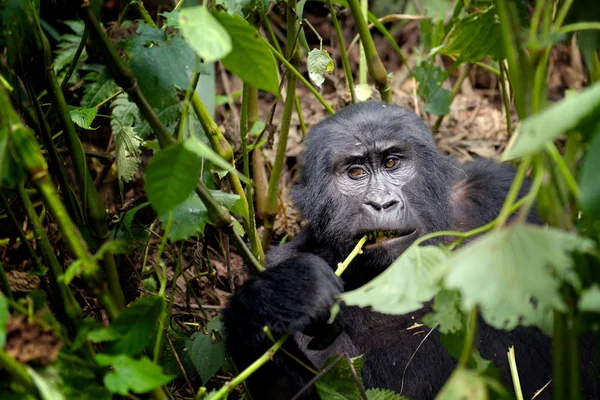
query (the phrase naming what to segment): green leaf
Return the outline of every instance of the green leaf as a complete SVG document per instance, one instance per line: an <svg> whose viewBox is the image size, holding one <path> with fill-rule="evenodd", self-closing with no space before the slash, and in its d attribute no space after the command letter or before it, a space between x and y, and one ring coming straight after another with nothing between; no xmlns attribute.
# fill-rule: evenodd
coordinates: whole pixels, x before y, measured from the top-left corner
<svg viewBox="0 0 600 400"><path fill-rule="evenodd" d="M525 156L543 150L546 145L558 137L591 121L597 121L597 117L600 110L600 81L574 95L568 97L529 117L522 121L519 127L519 132L515 140L503 154L502 159L509 160Z"/></svg>
<svg viewBox="0 0 600 400"><path fill-rule="evenodd" d="M584 291L581 295L578 302L578 307L580 311L589 312L600 313L600 286L597 285L599 284L595 284Z"/></svg>
<svg viewBox="0 0 600 400"><path fill-rule="evenodd" d="M77 357L77 355L72 353L66 354L64 349L61 349L61 354L55 362L60 376L62 380L62 384L60 387L66 399L73 400L84 400L88 399L101 400L111 400L112 397L109 391L104 388L102 382L88 366L82 363L74 363L71 357ZM68 355L69 359L67 360L63 355Z"/></svg>
<svg viewBox="0 0 600 400"><path fill-rule="evenodd" d="M215 166L224 170L228 171L230 173L234 173L238 175L239 179L245 183L250 183L247 178L233 167L233 165L224 159L208 146L195 137L191 137L184 141L185 148L196 153L198 157L204 158L210 162Z"/></svg>
<svg viewBox="0 0 600 400"><path fill-rule="evenodd" d="M600 167L600 124L598 124L594 135L590 142L582 163L580 176L581 198L581 207L584 212L587 219L597 222L600 218L600 181L599 177Z"/></svg>
<svg viewBox="0 0 600 400"><path fill-rule="evenodd" d="M368 389L365 393L368 399L369 400L410 400L406 397L386 389Z"/></svg>
<svg viewBox="0 0 600 400"><path fill-rule="evenodd" d="M75 34L69 33L60 36L60 40L57 45L56 55L54 59L54 70L57 75L59 75L59 81L62 81L63 74L58 74L62 71L66 72L67 67L71 64L81 41L85 26L82 21L65 21L65 24L68 25ZM84 48L79 58L78 65L83 64L87 59L87 53L85 48ZM70 79L70 81L77 81L75 74Z"/></svg>
<svg viewBox="0 0 600 400"><path fill-rule="evenodd" d="M107 68L102 65L94 65L94 70L85 75L83 88L84 94L81 103L81 107L88 108L94 107L96 106L116 93L120 89L113 80ZM91 67L89 64L87 67Z"/></svg>
<svg viewBox="0 0 600 400"><path fill-rule="evenodd" d="M57 369L52 366L40 370L36 370L26 365L25 368L32 379L39 393L39 397L43 400L66 400L61 387L62 385L62 380L58 373Z"/></svg>
<svg viewBox="0 0 600 400"><path fill-rule="evenodd" d="M435 295L433 306L433 312L426 315L422 318L422 321L429 326L433 327L438 324L438 329L442 334L455 333L463 329L463 315L460 309L460 294L455 291L442 290Z"/></svg>
<svg viewBox="0 0 600 400"><path fill-rule="evenodd" d="M357 289L344 293L338 297L349 305L371 306L374 311L391 314L403 314L417 310L423 307L424 302L429 301L440 289L439 284L440 272L444 270L446 257L445 253L441 248L434 246L427 246L421 247L413 246L406 251L388 268L384 272L368 283Z"/></svg>
<svg viewBox="0 0 600 400"><path fill-rule="evenodd" d="M227 31L231 37L232 43L232 51L225 57L221 60L225 67L248 84L272 93L278 95L278 87L279 83L277 66L274 57L265 43L256 30L247 21L236 15L230 15L224 12L217 12L215 17Z"/></svg>
<svg viewBox="0 0 600 400"><path fill-rule="evenodd" d="M436 400L457 400L461 399L478 400L487 400L489 397L485 379L477 373L460 367L458 367L453 373L440 392L436 397Z"/></svg>
<svg viewBox="0 0 600 400"><path fill-rule="evenodd" d="M0 349L3 349L6 343L6 326L8 321L9 315L8 303L6 298L4 294L0 293Z"/></svg>
<svg viewBox="0 0 600 400"><path fill-rule="evenodd" d="M320 397L324 400L361 400L361 395L351 372L350 366L344 358L341 358L332 368L314 384ZM352 364L359 379L362 382L361 372L363 364L362 356L354 358L351 358ZM326 361L325 366L330 364L340 356L335 354Z"/></svg>
<svg viewBox="0 0 600 400"><path fill-rule="evenodd" d="M69 110L72 121L79 126L85 129L92 130L98 128L92 128L91 125L97 114L97 108L77 108Z"/></svg>
<svg viewBox="0 0 600 400"><path fill-rule="evenodd" d="M414 77L419 83L417 93L423 100L426 104L425 111L429 112L436 115L444 115L449 114L450 110L451 96L449 91L441 87L442 84L446 77L445 73L438 67L424 60L414 71Z"/></svg>
<svg viewBox="0 0 600 400"><path fill-rule="evenodd" d="M308 55L307 64L310 78L313 83L320 87L324 81L324 74L332 72L334 68L334 64L332 59L328 52L324 50L320 49L312 49Z"/></svg>
<svg viewBox="0 0 600 400"><path fill-rule="evenodd" d="M494 7L490 7L482 12L476 12L459 21L455 26L448 40L449 44L440 50L441 53L455 56L461 61L476 62L480 61L487 56L491 56L494 60L499 60L504 58L500 27L499 21L496 15Z"/></svg>
<svg viewBox="0 0 600 400"><path fill-rule="evenodd" d="M196 65L195 55L192 49L179 34L173 35L168 35L163 31L142 23L138 27L138 35L128 38L124 43L124 50L130 59L129 63L140 88L150 104L154 109L162 110L180 101L177 96L176 87L187 89L190 77Z"/></svg>
<svg viewBox="0 0 600 400"><path fill-rule="evenodd" d="M175 28L180 28L179 19L179 11L175 10L173 11L169 11L160 13L158 14L164 18L163 24L168 27Z"/></svg>
<svg viewBox="0 0 600 400"><path fill-rule="evenodd" d="M206 63L223 59L228 54L233 50L232 41L228 32L210 12L206 7L202 6L184 8L180 13L179 18L180 25L183 35L198 55Z"/></svg>
<svg viewBox="0 0 600 400"><path fill-rule="evenodd" d="M138 394L150 392L150 391L168 383L172 380L172 376L162 374L161 367L153 363L146 357L136 360L124 355L112 356L104 354L98 354L94 357L100 366L111 366L114 370L106 374L104 378L105 387L112 393L126 396L130 391Z"/></svg>
<svg viewBox="0 0 600 400"><path fill-rule="evenodd" d="M126 93L122 93L115 98L111 103L112 111L110 124L114 135L115 132L124 128L125 127L131 127L134 125L140 114L137 106L134 102L130 101L128 96Z"/></svg>
<svg viewBox="0 0 600 400"><path fill-rule="evenodd" d="M165 107L161 109L154 109L155 113L164 126L168 126L176 121L180 118L181 112L181 104L179 100L175 97L172 104ZM139 117L136 121L136 127L138 130L138 135L144 138L153 133L152 128L148 121Z"/></svg>
<svg viewBox="0 0 600 400"><path fill-rule="evenodd" d="M95 260L102 260L106 253L115 255L118 254L126 254L129 252L128 243L122 240L109 240L102 244L100 248L94 256Z"/></svg>
<svg viewBox="0 0 600 400"><path fill-rule="evenodd" d="M106 352L110 354L120 354L135 355L140 353L147 346L153 342L158 325L157 320L164 310L164 299L160 296L147 296L137 300L131 304L121 312L112 324L107 328L121 335L118 340L111 343L106 347Z"/></svg>
<svg viewBox="0 0 600 400"><path fill-rule="evenodd" d="M534 309L531 299L535 300L538 308L553 307L559 310L565 310L565 305L560 294L560 288L565 281L573 283L577 278L573 268L573 261L570 255L572 251L589 252L594 248L594 241L557 229L528 225L516 224L506 228L495 230L476 240L455 252L447 261L447 272L444 282L446 288L460 290L462 311L467 311L479 304L483 316L488 323L496 328L510 330L517 326L523 317L528 325L536 322L528 320Z"/></svg>
<svg viewBox="0 0 600 400"><path fill-rule="evenodd" d="M207 327L208 335L201 332L196 332L188 342L187 346L190 351L188 353L201 379L204 384L219 370L224 363L226 359L225 341L223 336L224 328L219 318L208 322Z"/></svg>
<svg viewBox="0 0 600 400"><path fill-rule="evenodd" d="M156 153L146 169L146 175L145 190L149 200L158 215L164 215L186 199L194 189L198 181L202 165L201 161L197 154L189 149L186 143L194 139L189 139L185 142L173 144Z"/></svg>
<svg viewBox="0 0 600 400"><path fill-rule="evenodd" d="M113 130L115 139L115 154L117 169L119 177L122 182L129 182L134 178L141 162L141 151L140 146L143 141L136 133L134 127L122 127L122 129L117 130Z"/></svg>

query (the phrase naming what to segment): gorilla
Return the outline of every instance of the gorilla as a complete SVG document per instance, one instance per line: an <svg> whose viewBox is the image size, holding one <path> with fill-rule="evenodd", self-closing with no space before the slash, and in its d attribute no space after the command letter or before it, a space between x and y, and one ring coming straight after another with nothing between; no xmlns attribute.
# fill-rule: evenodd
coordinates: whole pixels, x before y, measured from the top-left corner
<svg viewBox="0 0 600 400"><path fill-rule="evenodd" d="M455 368L456 362L441 345L439 333L435 331L425 340L408 329L430 310L430 305L407 315L384 315L365 308L343 306L333 325L326 324L337 294L364 285L383 271L418 238L428 233L444 230L467 231L492 221L498 214L515 175L514 168L485 159L461 165L440 153L427 126L411 110L379 102L367 102L348 107L323 120L310 131L301 163L299 180L293 191L293 200L308 223L291 242L271 250L267 255L267 271L252 279L233 295L223 314L229 352L239 368L245 368L263 354L272 344L262 328L267 325L275 338L291 333L283 348L306 364L319 369L332 354L365 355L362 376L366 388L387 388L415 400L434 398ZM500 368L502 381L513 388L506 354L510 345L515 347L524 397L529 398L552 379L551 341L535 328L518 328L510 332L496 330L480 322L478 334L481 355ZM254 399L292 399L315 375L280 350L247 381ZM369 238L359 255L340 278L333 272L366 233ZM312 387L302 393L301 399L319 399L316 390ZM586 398L600 398L595 382L586 392ZM539 398L551 397L551 389L546 389ZM540 223L533 213L528 222Z"/></svg>

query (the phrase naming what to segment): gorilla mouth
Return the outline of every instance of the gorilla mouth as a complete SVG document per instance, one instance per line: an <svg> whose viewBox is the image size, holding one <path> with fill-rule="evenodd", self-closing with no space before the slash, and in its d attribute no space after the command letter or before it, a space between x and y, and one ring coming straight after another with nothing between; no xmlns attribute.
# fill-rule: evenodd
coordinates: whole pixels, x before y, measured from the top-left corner
<svg viewBox="0 0 600 400"><path fill-rule="evenodd" d="M397 242L393 239L404 239L412 236L418 230L415 228L406 228L408 229L386 230L378 230L366 232L363 232L360 237L367 235L367 240L365 244L365 248L371 248L378 247L383 244L392 241Z"/></svg>

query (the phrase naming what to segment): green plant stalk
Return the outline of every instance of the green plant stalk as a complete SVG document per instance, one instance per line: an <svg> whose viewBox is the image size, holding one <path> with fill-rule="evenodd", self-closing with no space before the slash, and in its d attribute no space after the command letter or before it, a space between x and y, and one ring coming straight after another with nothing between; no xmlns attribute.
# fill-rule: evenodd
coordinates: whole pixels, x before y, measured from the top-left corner
<svg viewBox="0 0 600 400"><path fill-rule="evenodd" d="M162 149L175 141L154 112L138 87L135 77L127 65L121 58L100 26L88 3L84 2L80 8L80 14L90 32L90 36L104 55L108 67L116 83L126 91L139 108L141 113L150 125L158 139L159 144ZM235 233L231 215L220 206L203 183L199 181L195 189L196 193L207 208L207 212L212 224L230 236L234 245L238 250L243 258L253 270L260 271L264 269L246 246L241 237Z"/></svg>
<svg viewBox="0 0 600 400"><path fill-rule="evenodd" d="M579 23L574 23L564 26L557 30L557 32L564 34L584 30L600 30L600 22L577 22Z"/></svg>
<svg viewBox="0 0 600 400"><path fill-rule="evenodd" d="M388 103L392 103L391 87L388 79L386 70L378 55L369 30L365 19L362 14L358 0L348 0L348 4L354 19L356 27L359 33L361 41L365 51L369 73L374 82L377 89L380 93L382 100Z"/></svg>
<svg viewBox="0 0 600 400"><path fill-rule="evenodd" d="M531 21L529 33L529 42L532 43L536 42L537 33L540 22L542 11L544 9L545 1L547 0L538 0L535 5L535 9L530 21Z"/></svg>
<svg viewBox="0 0 600 400"><path fill-rule="evenodd" d="M388 42L396 52L410 73L412 74L412 71L407 60L402 51L396 40L389 31L377 17L369 11L368 16L369 23L372 23L387 40Z"/></svg>
<svg viewBox="0 0 600 400"><path fill-rule="evenodd" d="M457 367L461 367L466 368L468 363L471 358L476 336L478 315L477 308L475 305L471 310L469 314L468 325L466 334L465 343L460 357L458 363Z"/></svg>
<svg viewBox="0 0 600 400"><path fill-rule="evenodd" d="M359 49L359 84L364 85L368 85L367 78L367 70L368 70L365 51L361 38ZM360 0L360 10L362 15L362 19L366 20L368 11L368 0Z"/></svg>
<svg viewBox="0 0 600 400"><path fill-rule="evenodd" d="M296 93L294 96L294 103L300 126L302 135L302 137L306 137L307 129L305 123L301 106L300 101Z"/></svg>
<svg viewBox="0 0 600 400"><path fill-rule="evenodd" d="M155 266L161 266L160 276L157 270L157 272L161 285L158 296L161 296L166 302L166 288L167 274L166 267L161 257L168 240L173 221L173 212L170 210L168 221L164 230L159 248L155 256ZM166 307L158 318L159 322L159 325L156 337L153 356L153 362L158 363L160 355L162 354L164 343L163 337L164 331L170 312L166 313ZM178 258L177 264L175 270L175 275L177 275L177 270L180 270L180 258ZM173 276L173 286L175 286L178 276ZM172 287L171 300L174 296L175 287Z"/></svg>
<svg viewBox="0 0 600 400"><path fill-rule="evenodd" d="M521 120L531 114L531 103L527 101L530 96L529 77L530 66L526 55L523 49L522 42L519 35L521 31L518 15L514 3L510 0L495 0L496 10L500 20L501 33L503 45L507 56L508 68L509 77L513 87L513 94L518 115Z"/></svg>
<svg viewBox="0 0 600 400"><path fill-rule="evenodd" d="M455 98L459 91L462 84L467 77L473 65L473 64L469 63L465 64L461 62L459 75L451 92L450 96L451 102ZM440 127L445 115L441 114L437 119L432 129L435 132L439 131L439 127Z"/></svg>
<svg viewBox="0 0 600 400"><path fill-rule="evenodd" d="M210 400L219 400L227 398L227 396L233 389L244 381L261 367L269 361L273 359L274 354L278 351L290 334L286 334L275 343L259 358L255 361L232 380L224 384L219 391L212 396Z"/></svg>
<svg viewBox="0 0 600 400"><path fill-rule="evenodd" d="M576 200L579 202L581 199L581 192L578 186L577 182L571 173L568 166L556 147L553 143L548 143L546 146L546 150L556 165L564 180L567 186Z"/></svg>
<svg viewBox="0 0 600 400"><path fill-rule="evenodd" d="M50 273L50 282L52 290L57 297L61 308L59 315L64 313L61 319L68 325L73 334L76 326L75 321L82 313L81 309L69 287L62 281L63 272L62 268L55 255L54 250L46 234L43 226L39 218L29 197L25 191L23 185L19 185L18 191L18 195L34 232L36 240L45 263ZM33 251L32 256L39 263L37 256Z"/></svg>
<svg viewBox="0 0 600 400"><path fill-rule="evenodd" d="M82 53L85 47L85 45L89 37L89 34L87 28L84 31L80 42L67 71L60 85L61 89L64 89L68 83L78 63Z"/></svg>
<svg viewBox="0 0 600 400"><path fill-rule="evenodd" d="M250 90L250 85L244 83L240 127L240 134L242 143L243 163L243 167L246 178L250 181L250 167L247 142L248 133L251 128L249 117L249 101L252 96L255 106L257 98L253 96L256 92ZM254 255L260 262L264 264L265 260L260 241L257 233L255 213L253 201L252 184L246 184L246 195L248 206L248 228L250 244Z"/></svg>
<svg viewBox="0 0 600 400"><path fill-rule="evenodd" d="M52 170L57 178L61 188L65 204L75 222L79 226L84 225L81 205L77 199L64 165L64 162L57 149L52 138L52 133L44 114L40 103L27 79L25 79L28 94L38 121L38 125L40 130L39 134L50 161L50 166Z"/></svg>
<svg viewBox="0 0 600 400"><path fill-rule="evenodd" d="M293 66L290 62L267 41L261 36L259 36L269 48L274 55L280 62L284 64L288 72L292 74L305 85L307 89L311 92L330 114L334 114L335 111L327 102L316 90L308 80L299 72L297 68Z"/></svg>
<svg viewBox="0 0 600 400"><path fill-rule="evenodd" d="M507 78L506 69L503 61L500 61L499 65L500 67L500 87L504 110L505 110L507 127L508 137L512 137L513 130L512 129L512 124L511 115L509 94L507 88Z"/></svg>
<svg viewBox="0 0 600 400"><path fill-rule="evenodd" d="M356 103L356 96L354 86L354 82L346 48L344 41L343 35L336 13L334 9L332 0L326 0L327 5L331 16L340 48L342 63L345 73L347 84L350 92L351 98L352 103Z"/></svg>
<svg viewBox="0 0 600 400"><path fill-rule="evenodd" d="M154 21L151 17L148 12L145 8L142 0L135 0L135 4L143 20L154 28L158 28L157 27Z"/></svg>
<svg viewBox="0 0 600 400"><path fill-rule="evenodd" d="M368 238L365 234L359 241L355 247L352 251L343 262L339 263L335 272L336 276L341 276L346 269L356 256L363 253L362 248Z"/></svg>
<svg viewBox="0 0 600 400"><path fill-rule="evenodd" d="M197 56L196 58L196 65L191 77L185 96L183 105L182 112L177 129L177 141L180 142L182 141L188 117L188 110L190 103L192 95L195 91L199 81L200 75L198 67L200 62Z"/></svg>
<svg viewBox="0 0 600 400"><path fill-rule="evenodd" d="M0 260L0 281L1 279L3 293L9 300L14 301L14 297L5 271L2 263Z"/></svg>
<svg viewBox="0 0 600 400"><path fill-rule="evenodd" d="M29 241L35 237L33 235L30 240L23 231L15 215L12 210L8 201L2 192L0 192L0 204L5 210L9 219L13 226L22 244L25 248L30 256L33 266L33 273L40 274L45 272L45 268L38 257Z"/></svg>
<svg viewBox="0 0 600 400"><path fill-rule="evenodd" d="M507 195L497 219L497 226L502 227L505 223L511 214L511 208L517 199L520 190L524 180L526 176L527 171L532 160L532 156L527 156L521 163L518 169L515 177Z"/></svg>
<svg viewBox="0 0 600 400"><path fill-rule="evenodd" d="M508 351L507 355L509 362L510 370L517 400L524 400L521 387L516 360L514 348L515 347L511 346Z"/></svg>
<svg viewBox="0 0 600 400"><path fill-rule="evenodd" d="M22 365L7 354L5 350L0 349L0 365L4 371L5 371L10 375L14 382L24 387L26 391L32 395L36 398L40 398L40 394L33 380L29 375L26 369Z"/></svg>
<svg viewBox="0 0 600 400"><path fill-rule="evenodd" d="M76 180L81 194L84 207L84 214L87 218L87 222L91 227L100 244L107 240L109 233L105 205L95 186L87 166L87 162L83 148L71 119L67 104L62 91L58 84L52 63L52 56L49 43L44 33L40 29L39 33L43 44L42 52L44 56L48 93L56 110L57 115L63 127L67 145L74 167ZM107 252L103 260L103 268L107 278L108 286L119 310L124 307L125 301L121 286L114 256Z"/></svg>
<svg viewBox="0 0 600 400"><path fill-rule="evenodd" d="M553 26L553 30L558 30L562 25L565 19L566 18L570 8L574 1L575 0L563 0L565 1L561 2L561 7L554 21Z"/></svg>

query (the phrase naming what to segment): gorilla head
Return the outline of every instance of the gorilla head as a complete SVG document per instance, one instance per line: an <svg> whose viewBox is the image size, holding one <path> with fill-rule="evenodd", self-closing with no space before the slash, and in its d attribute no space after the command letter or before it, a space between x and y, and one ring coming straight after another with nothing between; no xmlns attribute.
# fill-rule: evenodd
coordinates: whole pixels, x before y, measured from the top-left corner
<svg viewBox="0 0 600 400"><path fill-rule="evenodd" d="M363 249L371 272L375 275L385 269L417 238L427 233L450 228L451 218L449 183L452 179L453 164L438 151L428 128L414 113L406 109L380 102L367 102L348 107L317 124L309 133L301 167L301 176L294 190L294 201L308 221L319 245L328 247L328 251L340 256L347 255L363 235L368 234L367 242Z"/></svg>

